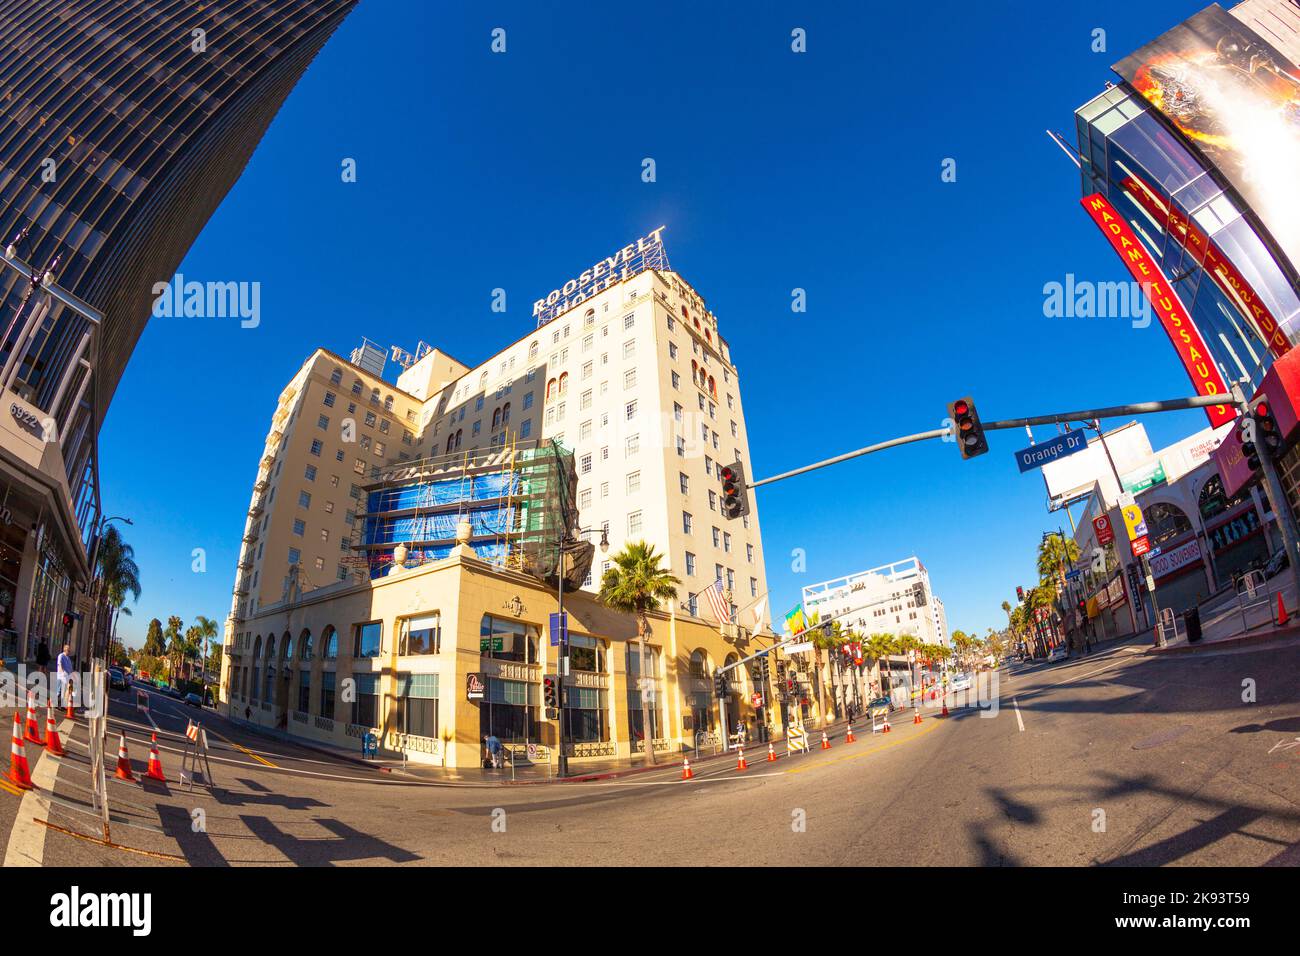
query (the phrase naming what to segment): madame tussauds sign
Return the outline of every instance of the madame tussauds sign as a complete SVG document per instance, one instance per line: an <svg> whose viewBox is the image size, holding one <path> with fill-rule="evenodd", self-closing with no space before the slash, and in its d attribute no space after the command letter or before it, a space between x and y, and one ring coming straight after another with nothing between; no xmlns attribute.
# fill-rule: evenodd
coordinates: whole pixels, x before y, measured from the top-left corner
<svg viewBox="0 0 1300 956"><path fill-rule="evenodd" d="M559 288L552 290L544 299L535 300L533 314L539 326L565 312L591 296L648 268L668 268L661 235L665 227L661 226L646 236L622 248L609 257L599 260L577 277L570 279Z"/></svg>

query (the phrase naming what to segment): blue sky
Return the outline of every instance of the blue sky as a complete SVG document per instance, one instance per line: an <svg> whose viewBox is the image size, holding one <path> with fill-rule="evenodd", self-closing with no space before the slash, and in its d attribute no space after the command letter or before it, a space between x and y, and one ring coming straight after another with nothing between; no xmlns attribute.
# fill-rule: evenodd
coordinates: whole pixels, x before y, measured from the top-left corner
<svg viewBox="0 0 1300 956"><path fill-rule="evenodd" d="M261 325L246 330L234 319L153 319L124 374L100 440L105 511L129 515L145 593L120 632L138 644L150 617L225 618L252 477L279 391L316 345L344 352L366 336L384 345L427 341L473 364L531 329L531 302L598 258L662 224L671 264L705 295L741 373L754 478L900 434L939 427L949 400L971 393L986 420L1192 393L1159 324L1137 330L1121 319L1045 319L1042 286L1070 274L1100 282L1128 277L1080 207L1077 171L1043 133L1049 127L1073 136L1073 109L1103 89L1113 62L1194 12L1201 3L983 4L894 5L657 3L649 7L482 3L471 10L419 0L363 0L295 89L241 178L181 266L188 279L261 282ZM1033 554L1041 532L1067 526L1065 513L1047 514L1042 479L1018 473L1012 453L1026 443L1023 432L992 433L990 454L964 463L953 445L933 442L870 457L758 491L769 582L778 611L795 603L801 586L916 554L924 560L954 628L979 631L1006 622L999 605L1034 578ZM1204 426L1200 411L1146 418L1157 447ZM793 28L806 29L808 53L790 52ZM506 29L507 53L490 53L493 28ZM489 311L495 287L507 289L508 312ZM793 288L807 289L807 313L790 311ZM342 183L341 162L355 157L359 181ZM642 158L656 159L657 182L641 182ZM1106 29L1107 53L1091 52L1093 29ZM943 159L957 160L957 182L941 182ZM206 549L206 573L192 571L192 549ZM806 572L792 571L793 549L807 552Z"/></svg>

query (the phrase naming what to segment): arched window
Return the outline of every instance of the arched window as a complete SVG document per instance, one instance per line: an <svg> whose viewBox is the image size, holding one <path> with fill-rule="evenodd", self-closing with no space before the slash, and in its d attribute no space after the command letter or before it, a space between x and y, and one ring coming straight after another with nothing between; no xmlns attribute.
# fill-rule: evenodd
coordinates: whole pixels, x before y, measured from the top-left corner
<svg viewBox="0 0 1300 956"><path fill-rule="evenodd" d="M536 357L538 353L539 347L539 342L535 340L529 344L528 356L530 359Z"/></svg>
<svg viewBox="0 0 1300 956"><path fill-rule="evenodd" d="M498 428L501 423L501 410L500 407L494 409L492 420L492 429L494 430Z"/></svg>
<svg viewBox="0 0 1300 956"><path fill-rule="evenodd" d="M391 411L394 403L394 399L392 395L387 395L384 400L384 406L386 411Z"/></svg>
<svg viewBox="0 0 1300 956"><path fill-rule="evenodd" d="M292 650L292 638L290 633L286 631L281 639L280 655L282 659L287 661L292 659L291 648Z"/></svg>
<svg viewBox="0 0 1300 956"><path fill-rule="evenodd" d="M488 372L484 371L480 376L479 387L480 390L485 389L487 383L488 377Z"/></svg>
<svg viewBox="0 0 1300 956"><path fill-rule="evenodd" d="M501 425L509 424L511 404L510 402L506 402L502 408Z"/></svg>
<svg viewBox="0 0 1300 956"><path fill-rule="evenodd" d="M274 635L270 635L267 640L266 647L266 653L265 657L267 661L274 660L276 643Z"/></svg>
<svg viewBox="0 0 1300 956"><path fill-rule="evenodd" d="M322 653L322 659L325 661L333 661L337 659L338 651L338 642L337 633L333 626L327 626L323 632L321 645Z"/></svg>
<svg viewBox="0 0 1300 956"><path fill-rule="evenodd" d="M552 400L556 393L557 380L555 378L551 378L548 382L546 388L546 401L548 402Z"/></svg>
<svg viewBox="0 0 1300 956"><path fill-rule="evenodd" d="M1243 489L1230 499L1225 495L1221 479L1217 474L1207 480L1200 493L1198 503L1198 507L1203 518L1211 518L1251 500L1251 496L1247 490Z"/></svg>
<svg viewBox="0 0 1300 956"><path fill-rule="evenodd" d="M1157 502L1142 511L1147 525L1151 546L1157 547L1191 530L1191 524L1185 513L1179 507L1163 502Z"/></svg>
<svg viewBox="0 0 1300 956"><path fill-rule="evenodd" d="M690 317L688 309L686 305L682 303L681 307L681 314L684 320L688 320L689 322Z"/></svg>
<svg viewBox="0 0 1300 956"><path fill-rule="evenodd" d="M713 376L708 376L708 384L710 393L716 398L717 395L716 384L715 380Z"/></svg>
<svg viewBox="0 0 1300 956"><path fill-rule="evenodd" d="M372 388L370 399L371 404L378 404L380 400L380 390L377 388Z"/></svg>
<svg viewBox="0 0 1300 956"><path fill-rule="evenodd" d="M458 429L456 433L456 441L455 446L458 451L462 444L463 433L463 429Z"/></svg>
<svg viewBox="0 0 1300 956"><path fill-rule="evenodd" d="M595 312L594 308L589 308L584 315L584 326L589 327L593 325L595 321Z"/></svg>
<svg viewBox="0 0 1300 956"><path fill-rule="evenodd" d="M557 394L561 396L565 395L567 391L568 380L569 376L566 371L559 376L558 385L558 390Z"/></svg>
<svg viewBox="0 0 1300 956"><path fill-rule="evenodd" d="M313 648L312 635L310 629L305 628L301 633L299 639L299 659L303 661L310 661L313 656Z"/></svg>
<svg viewBox="0 0 1300 956"><path fill-rule="evenodd" d="M691 678L698 679L708 679L707 658L705 652L701 649L697 649L690 655L689 672ZM683 313L686 309L683 305Z"/></svg>
<svg viewBox="0 0 1300 956"><path fill-rule="evenodd" d="M261 635L257 635L255 640L253 654L253 658L256 659L260 658L262 649L262 639Z"/></svg>

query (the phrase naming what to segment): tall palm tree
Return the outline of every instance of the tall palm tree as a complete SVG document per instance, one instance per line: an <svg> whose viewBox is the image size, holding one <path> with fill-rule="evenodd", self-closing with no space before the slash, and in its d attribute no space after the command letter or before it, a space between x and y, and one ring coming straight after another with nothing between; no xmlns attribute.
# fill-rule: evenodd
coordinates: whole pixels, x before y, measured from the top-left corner
<svg viewBox="0 0 1300 956"><path fill-rule="evenodd" d="M823 729L827 724L827 717L822 676L822 650L836 651L845 641L840 622L832 621L825 625L818 625L820 614L814 613L810 623L809 639L814 648L815 664L815 677L817 684L818 703L820 714L820 724Z"/></svg>
<svg viewBox="0 0 1300 956"><path fill-rule="evenodd" d="M1078 560L1080 555L1078 544L1072 538L1068 538L1060 533L1051 533L1042 538L1038 549L1037 568L1042 583L1052 587L1053 591L1059 591L1063 586L1065 569L1072 567Z"/></svg>
<svg viewBox="0 0 1300 956"><path fill-rule="evenodd" d="M195 620L195 624L193 629L197 631L197 636L202 643L201 674L205 693L208 685L206 680L210 642L218 636L218 626L215 621L200 614Z"/></svg>
<svg viewBox="0 0 1300 956"><path fill-rule="evenodd" d="M108 524L102 533L96 558L97 570L100 581L100 596L107 618L105 630L109 636L109 642L115 639L117 621L121 613L131 614L125 606L128 594L134 602L139 600L141 589L138 566L134 560L134 552L132 546L126 543L116 525Z"/></svg>
<svg viewBox="0 0 1300 956"><path fill-rule="evenodd" d="M163 634L167 640L167 654L169 674L169 678L173 683L177 678L177 672L179 668L179 661L183 659L184 654L185 638L181 631L184 621L179 617L174 615L169 617L167 626Z"/></svg>
<svg viewBox="0 0 1300 956"><path fill-rule="evenodd" d="M910 652L918 652L922 645L918 638L914 634L908 633L904 633L897 638L896 646L898 653L906 655ZM909 673L912 673L912 668L909 664Z"/></svg>
<svg viewBox="0 0 1300 956"><path fill-rule="evenodd" d="M651 676L646 640L649 630L648 613L659 609L663 601L677 598L680 580L660 565L662 558L652 545L639 541L625 545L622 551L611 558L612 565L602 576L599 600L609 608L636 615L639 650L639 677ZM653 748L652 708L648 710L642 706L645 717L643 732L647 764L656 763Z"/></svg>
<svg viewBox="0 0 1300 956"><path fill-rule="evenodd" d="M886 633L878 633L870 636L866 644L866 651L876 664L881 682L881 694L885 696L889 695L888 672L888 657L896 653L896 640L892 634Z"/></svg>

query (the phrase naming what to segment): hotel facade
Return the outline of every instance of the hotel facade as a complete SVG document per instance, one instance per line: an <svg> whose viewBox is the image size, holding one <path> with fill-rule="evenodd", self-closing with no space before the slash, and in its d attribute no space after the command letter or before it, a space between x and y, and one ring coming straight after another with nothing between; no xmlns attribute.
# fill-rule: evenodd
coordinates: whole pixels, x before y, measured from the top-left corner
<svg viewBox="0 0 1300 956"><path fill-rule="evenodd" d="M591 543L608 542L567 596L575 662L566 687L574 708L591 712L565 735L576 757L625 755L642 746L647 724L656 749L671 752L719 729L710 676L715 668L771 644L758 509L738 521L721 517L719 467L750 460L739 377L716 317L691 285L669 267L658 230L592 267L533 305L537 328L473 367L423 343L412 353L394 350L403 368L394 383L320 348L309 357L279 398L256 474L226 634L222 697L235 717L349 746L372 731L390 749L457 767L476 757L488 731L519 746L556 737L539 704L544 668L556 669L546 618L555 602L554 587L520 570L508 526L476 517L462 541L453 504L424 517L408 511L379 530L376 515L404 478L516 459L524 450L546 445L565 449L575 534ZM611 558L629 542L652 544L682 585L653 625L651 658L643 675L634 643L635 622L601 608L592 600ZM749 674L737 674L726 712L758 720ZM438 732L410 719L416 694L435 694ZM702 592L719 580L732 623L718 622ZM365 703L332 697L346 674L367 690ZM642 676L658 687L646 715L634 680ZM472 673L485 684L484 697L470 701L462 687ZM428 626L440 637L408 637Z"/></svg>

